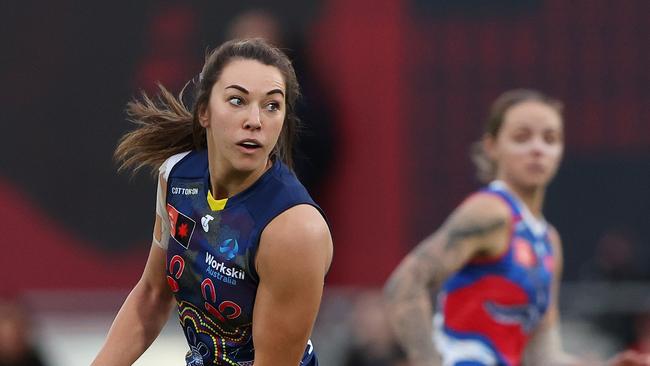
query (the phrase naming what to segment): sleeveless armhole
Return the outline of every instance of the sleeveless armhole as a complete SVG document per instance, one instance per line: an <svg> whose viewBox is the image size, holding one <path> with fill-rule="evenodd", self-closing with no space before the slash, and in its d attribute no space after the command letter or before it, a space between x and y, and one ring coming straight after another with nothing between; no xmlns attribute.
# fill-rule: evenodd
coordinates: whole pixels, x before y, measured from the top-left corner
<svg viewBox="0 0 650 366"><path fill-rule="evenodd" d="M164 183L168 183L170 173L173 167L189 153L189 151L174 155L163 162L159 169L159 174L157 182L156 207L156 214L161 218L161 239L159 242L153 233L153 242L164 250L167 250L170 234L170 223L166 208L166 198L167 194L163 191L161 183L164 179Z"/></svg>

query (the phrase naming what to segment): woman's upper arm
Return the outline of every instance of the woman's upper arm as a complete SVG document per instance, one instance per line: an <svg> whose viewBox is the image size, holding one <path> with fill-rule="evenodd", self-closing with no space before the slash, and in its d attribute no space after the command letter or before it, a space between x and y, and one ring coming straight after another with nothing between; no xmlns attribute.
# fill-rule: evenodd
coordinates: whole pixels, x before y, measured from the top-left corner
<svg viewBox="0 0 650 366"><path fill-rule="evenodd" d="M266 228L262 234L256 260L256 267L260 278L253 313L253 338L255 346L255 366L284 365L298 365L305 349L320 305L324 282L324 277L331 261L333 247L329 229L322 215L311 205L298 205L287 210L273 220Z"/></svg>
<svg viewBox="0 0 650 366"><path fill-rule="evenodd" d="M551 287L550 301L548 311L547 311L540 327L545 327L552 326L559 322L559 293L563 268L563 257L562 244L560 236L556 229L553 227L549 227L549 237L552 247L554 259L553 262L553 271Z"/></svg>
<svg viewBox="0 0 650 366"><path fill-rule="evenodd" d="M386 289L389 297L398 296L397 288L411 285L426 286L436 285L461 268L474 257L480 255L494 256L502 252L507 247L508 226L510 222L510 209L501 199L492 195L482 194L477 194L464 201L449 217L439 229L420 243L412 252L407 255L391 277Z"/></svg>
<svg viewBox="0 0 650 366"><path fill-rule="evenodd" d="M550 359L554 360L558 360L557 364L578 364L574 359L563 353L559 328L559 318L558 299L563 263L561 239L557 231L553 227L549 227L549 236L552 247L554 258L554 266L551 287L550 301L549 306L542 320L533 333L526 347L525 360L532 365L546 365Z"/></svg>
<svg viewBox="0 0 650 366"><path fill-rule="evenodd" d="M152 243L145 267L141 278L139 284L146 287L146 289L153 291L152 294L171 299L172 294L167 284L166 277L166 250L156 243ZM157 214L156 217L156 223L154 226L154 232L158 230L160 218Z"/></svg>
<svg viewBox="0 0 650 366"><path fill-rule="evenodd" d="M162 296L171 298L172 293L169 290L166 279L166 253L167 242L169 238L169 228L168 217L164 208L166 185L166 181L161 173L158 180L156 211L153 233L153 242L150 251L140 283Z"/></svg>

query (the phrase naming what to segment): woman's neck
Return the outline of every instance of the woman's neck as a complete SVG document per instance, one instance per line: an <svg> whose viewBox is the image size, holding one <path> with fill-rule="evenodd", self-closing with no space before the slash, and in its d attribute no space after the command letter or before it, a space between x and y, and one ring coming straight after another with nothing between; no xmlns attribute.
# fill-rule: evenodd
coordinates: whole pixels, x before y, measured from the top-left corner
<svg viewBox="0 0 650 366"><path fill-rule="evenodd" d="M542 218L542 211L545 195L545 187L541 186L535 187L526 187L518 185L506 180L502 180L508 187L517 197L520 201L526 205L531 214L537 218Z"/></svg>
<svg viewBox="0 0 650 366"><path fill-rule="evenodd" d="M272 165L271 160L267 159L265 164L261 165L259 168L252 171L240 171L236 170L228 163L209 156L210 188L212 194L215 199L222 199L231 197L245 190L255 183Z"/></svg>

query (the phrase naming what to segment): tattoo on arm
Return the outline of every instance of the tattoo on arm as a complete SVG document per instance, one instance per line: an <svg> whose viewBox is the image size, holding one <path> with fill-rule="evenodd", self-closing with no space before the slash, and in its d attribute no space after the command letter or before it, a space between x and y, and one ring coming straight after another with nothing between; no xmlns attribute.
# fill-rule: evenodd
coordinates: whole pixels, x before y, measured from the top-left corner
<svg viewBox="0 0 650 366"><path fill-rule="evenodd" d="M432 335L432 307L431 296L425 284L437 267L437 260L434 256L423 262L419 257L417 263L410 266L401 266L389 280L385 288L385 297L388 304L389 313L388 318L400 344L414 366L425 365L436 365L439 358L433 344Z"/></svg>
<svg viewBox="0 0 650 366"><path fill-rule="evenodd" d="M390 312L389 318L400 343L411 361L417 365L424 364L431 365L440 360L433 343L432 308L433 310L431 287L438 288L448 275L450 271L462 264L461 261L468 259L468 252L472 251L462 245L472 238L477 238L494 232L506 226L506 221L500 218L480 222L453 215L440 231L423 241L403 262L393 274L387 283L385 289L385 296Z"/></svg>
<svg viewBox="0 0 650 366"><path fill-rule="evenodd" d="M422 287L428 288L443 281L446 276L446 262L463 254L459 249L460 243L470 238L486 235L502 228L507 223L502 218L482 223L464 223L454 224L453 220L445 224L441 233L437 233L428 238L416 247L407 257L396 271L392 275L385 288L386 294L389 299L402 302L411 300L413 296L404 295L414 295ZM438 235L443 235L442 251L436 241Z"/></svg>
<svg viewBox="0 0 650 366"><path fill-rule="evenodd" d="M484 222L479 222L459 223L455 225L452 221L448 233L448 240L446 246L448 248L455 246L459 241L474 237L480 237L494 232L504 227L506 223L504 219L499 218Z"/></svg>

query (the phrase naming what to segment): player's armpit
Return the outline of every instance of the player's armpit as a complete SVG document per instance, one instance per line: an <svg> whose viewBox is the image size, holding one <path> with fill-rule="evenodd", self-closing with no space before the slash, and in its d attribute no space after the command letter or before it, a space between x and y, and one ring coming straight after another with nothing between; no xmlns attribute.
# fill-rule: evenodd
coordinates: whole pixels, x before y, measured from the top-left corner
<svg viewBox="0 0 650 366"><path fill-rule="evenodd" d="M286 211L271 222L263 232L256 260L256 266L260 280L256 296L253 317L253 338L255 346L255 366L290 365L298 365L305 349L319 308L323 289L324 277L332 258L332 242L328 227L323 217L314 207L307 205L298 205Z"/></svg>

